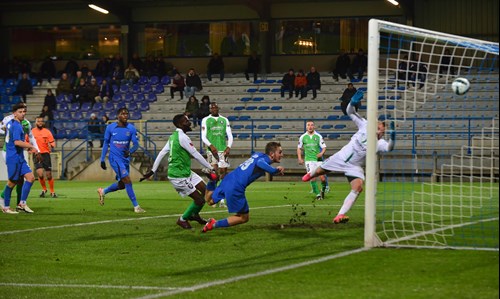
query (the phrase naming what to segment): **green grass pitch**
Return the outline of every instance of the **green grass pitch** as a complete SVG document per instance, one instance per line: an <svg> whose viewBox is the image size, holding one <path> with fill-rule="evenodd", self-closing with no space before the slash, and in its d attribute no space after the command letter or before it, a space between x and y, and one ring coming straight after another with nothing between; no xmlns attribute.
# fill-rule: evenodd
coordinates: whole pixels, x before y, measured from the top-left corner
<svg viewBox="0 0 500 299"><path fill-rule="evenodd" d="M350 213L351 222L337 226L331 223L348 191L348 186L344 181L331 183L331 191L323 201L314 201L308 184L299 182L256 182L248 188L247 195L251 211L249 223L226 229L217 229L202 235L200 224L192 223L194 229L190 231L183 230L174 223L190 202L190 198L180 198L169 182L151 182L133 183L139 203L148 213L138 215L134 213L124 190L108 194L104 206L99 206L96 189L111 183L55 181L59 198L37 198L41 187L35 182L28 203L35 213L14 215L0 214L0 298L272 298L499 298L499 251L438 250L416 249L381 249L363 250L364 200L361 196ZM228 214L226 209L207 207L201 212L204 217L225 218Z"/></svg>

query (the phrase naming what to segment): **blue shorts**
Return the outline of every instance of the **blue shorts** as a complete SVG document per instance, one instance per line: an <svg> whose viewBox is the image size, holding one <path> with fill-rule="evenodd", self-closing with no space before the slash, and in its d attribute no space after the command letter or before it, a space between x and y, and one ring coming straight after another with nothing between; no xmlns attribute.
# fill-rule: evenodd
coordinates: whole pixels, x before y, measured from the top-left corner
<svg viewBox="0 0 500 299"><path fill-rule="evenodd" d="M249 208L245 194L245 189L238 186L234 184L232 180L225 177L221 182L212 195L213 202L218 202L223 199L226 199L226 204L228 208L228 212L233 213L244 214L249 213Z"/></svg>
<svg viewBox="0 0 500 299"><path fill-rule="evenodd" d="M129 163L130 162L119 159L110 159L110 165L116 174L116 180L119 181L124 178L128 176L129 176Z"/></svg>
<svg viewBox="0 0 500 299"><path fill-rule="evenodd" d="M13 182L16 182L26 174L32 172L31 168L29 166L26 161L13 161L9 160L6 162L8 173L8 179Z"/></svg>

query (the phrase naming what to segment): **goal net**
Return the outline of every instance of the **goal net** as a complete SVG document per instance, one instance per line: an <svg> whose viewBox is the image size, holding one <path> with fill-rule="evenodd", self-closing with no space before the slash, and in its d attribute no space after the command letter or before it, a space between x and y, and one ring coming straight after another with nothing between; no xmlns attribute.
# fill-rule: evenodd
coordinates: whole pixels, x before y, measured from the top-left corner
<svg viewBox="0 0 500 299"><path fill-rule="evenodd" d="M384 246L498 250L499 206L499 129L498 116L499 94L498 43L483 41L372 19L369 26L368 81L368 148L366 166L365 247ZM394 121L396 129L396 144L393 152L376 155L376 120ZM451 88L452 82L458 77L468 79L471 87L465 95L456 95Z"/></svg>

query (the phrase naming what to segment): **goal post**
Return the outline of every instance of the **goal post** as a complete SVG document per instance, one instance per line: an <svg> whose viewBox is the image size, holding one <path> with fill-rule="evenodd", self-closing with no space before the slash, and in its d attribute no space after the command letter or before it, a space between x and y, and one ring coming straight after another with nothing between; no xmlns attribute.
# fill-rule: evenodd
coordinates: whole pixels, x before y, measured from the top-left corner
<svg viewBox="0 0 500 299"><path fill-rule="evenodd" d="M365 197L365 248L383 246L498 250L499 202L499 124L498 120L499 86L498 43L479 40L373 19L369 21L368 44L367 118L368 126ZM396 144L393 152L376 154L378 120L390 120L396 123ZM464 95L455 95L451 89L451 83L458 77L467 78L471 83L471 90Z"/></svg>

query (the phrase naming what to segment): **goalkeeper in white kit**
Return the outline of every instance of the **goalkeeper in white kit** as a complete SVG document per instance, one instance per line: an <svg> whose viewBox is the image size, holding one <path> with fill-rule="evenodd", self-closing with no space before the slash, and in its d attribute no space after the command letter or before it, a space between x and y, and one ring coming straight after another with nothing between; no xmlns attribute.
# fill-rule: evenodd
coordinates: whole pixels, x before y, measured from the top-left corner
<svg viewBox="0 0 500 299"><path fill-rule="evenodd" d="M351 138L350 142L335 154L324 161L319 167L310 170L307 174L303 176L302 180L306 182L315 177L323 175L330 172L337 172L344 173L351 186L351 190L345 199L343 204L337 215L333 220L335 224L348 222L349 218L346 214L351 208L362 191L365 178L363 167L365 163L367 144L367 120L363 118L356 112L354 106L363 98L363 93L359 91L352 97L347 109L347 113L359 129ZM384 122L379 120L377 134L378 139L377 146L377 152L388 152L393 150L395 143L395 138L394 121L390 125L391 127L390 140L386 141L383 137L386 129Z"/></svg>

